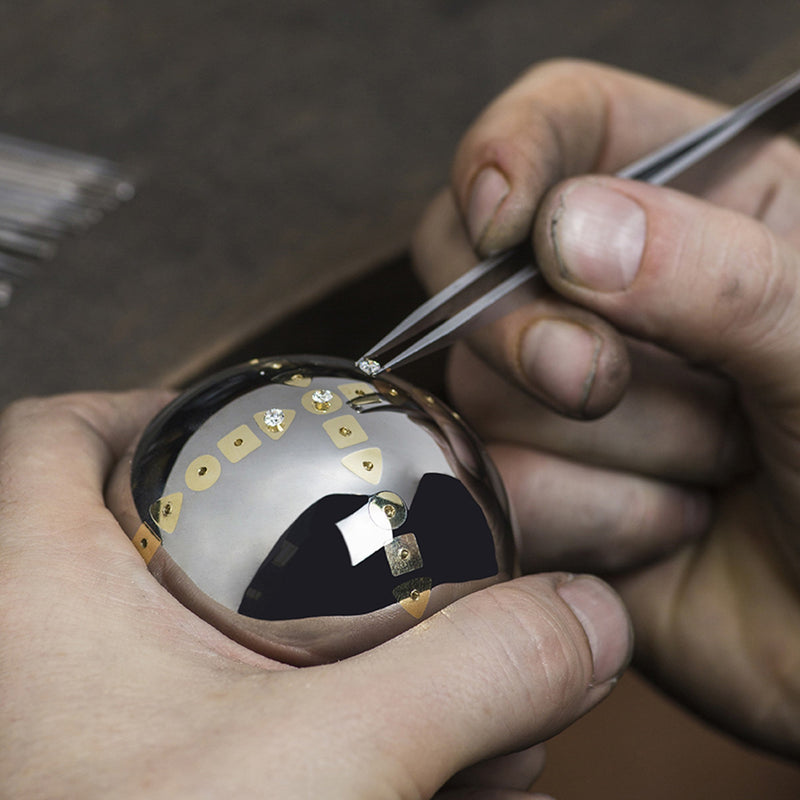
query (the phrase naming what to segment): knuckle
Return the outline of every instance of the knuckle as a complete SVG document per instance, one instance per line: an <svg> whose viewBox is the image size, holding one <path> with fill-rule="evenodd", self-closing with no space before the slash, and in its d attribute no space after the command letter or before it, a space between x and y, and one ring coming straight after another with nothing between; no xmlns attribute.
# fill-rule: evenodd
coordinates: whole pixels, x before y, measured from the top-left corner
<svg viewBox="0 0 800 800"><path fill-rule="evenodd" d="M720 249L719 239L715 240L721 272L718 278L711 314L713 323L722 336L745 334L750 341L757 341L775 329L793 307L797 295L796 272L788 269L780 249L773 235L761 225L753 224L735 228Z"/></svg>

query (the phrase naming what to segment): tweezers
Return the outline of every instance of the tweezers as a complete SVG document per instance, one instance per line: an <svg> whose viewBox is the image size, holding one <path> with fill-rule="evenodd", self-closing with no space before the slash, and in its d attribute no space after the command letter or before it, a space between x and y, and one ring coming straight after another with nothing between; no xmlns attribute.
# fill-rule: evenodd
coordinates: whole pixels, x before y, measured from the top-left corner
<svg viewBox="0 0 800 800"><path fill-rule="evenodd" d="M418 307L354 363L370 376L402 366L448 345L468 331L488 322L502 312L501 302L519 287L537 277L539 273L530 244L524 244L510 249L481 262ZM664 185L725 144L776 107L794 97L800 90L800 69L714 120L660 147L616 173L617 177L642 181L654 185ZM418 337L396 355L382 364L376 357Z"/></svg>

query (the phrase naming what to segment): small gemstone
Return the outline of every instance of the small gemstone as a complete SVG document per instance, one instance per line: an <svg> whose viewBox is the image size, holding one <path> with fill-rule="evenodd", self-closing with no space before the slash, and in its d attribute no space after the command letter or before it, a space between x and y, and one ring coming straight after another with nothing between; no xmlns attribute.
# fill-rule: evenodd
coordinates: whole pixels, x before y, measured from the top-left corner
<svg viewBox="0 0 800 800"><path fill-rule="evenodd" d="M356 362L357 368L369 376L373 376L377 374L382 370L382 366L378 361L369 358L363 357Z"/></svg>
<svg viewBox="0 0 800 800"><path fill-rule="evenodd" d="M264 417L264 424L269 428L273 429L278 429L285 420L285 414L283 410L279 408L273 408L265 412Z"/></svg>
<svg viewBox="0 0 800 800"><path fill-rule="evenodd" d="M333 399L333 394L330 390L324 389L314 391L311 397L313 403L317 405L323 405L330 404Z"/></svg>

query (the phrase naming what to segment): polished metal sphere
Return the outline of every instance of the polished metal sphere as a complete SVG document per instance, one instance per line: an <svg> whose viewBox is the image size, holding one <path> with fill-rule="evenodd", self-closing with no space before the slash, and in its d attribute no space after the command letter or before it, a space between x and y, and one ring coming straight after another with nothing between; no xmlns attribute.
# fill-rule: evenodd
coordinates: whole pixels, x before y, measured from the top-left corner
<svg viewBox="0 0 800 800"><path fill-rule="evenodd" d="M345 360L319 356L285 356L251 361L205 380L173 401L147 426L131 458L117 472L109 492L109 504L154 575L184 605L234 639L256 651L296 664L318 663L345 657L389 639L465 594L511 577L513 556L512 536L502 484L476 438L458 417L434 397L392 376L371 377Z"/></svg>

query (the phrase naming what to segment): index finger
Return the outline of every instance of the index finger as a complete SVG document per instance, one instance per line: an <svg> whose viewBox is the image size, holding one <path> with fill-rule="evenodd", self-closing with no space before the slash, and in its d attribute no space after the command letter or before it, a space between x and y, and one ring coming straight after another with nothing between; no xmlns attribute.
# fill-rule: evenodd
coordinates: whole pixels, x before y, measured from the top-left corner
<svg viewBox="0 0 800 800"><path fill-rule="evenodd" d="M454 161L452 181L456 199L473 244L480 253L487 254L521 243L529 233L536 207L544 193L557 182L569 176L591 172L613 172L661 144L720 113L722 106L662 83L605 66L576 61L545 62L528 71L484 111L461 142Z"/></svg>

